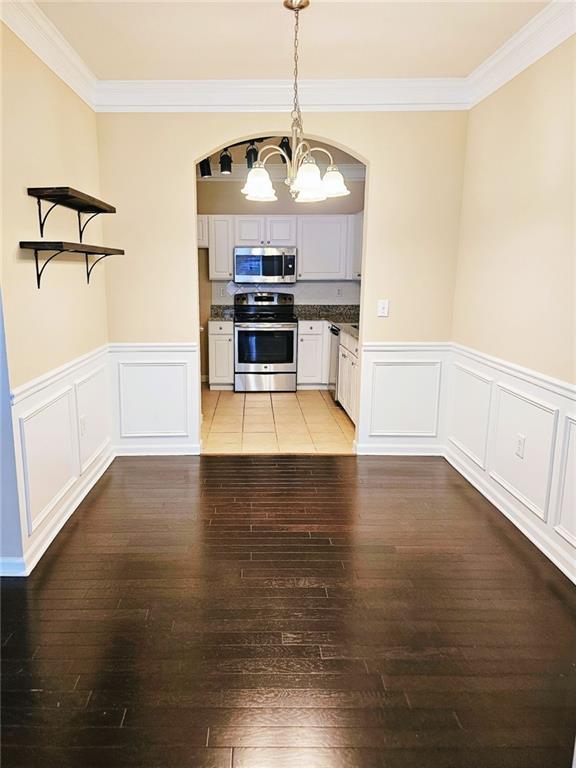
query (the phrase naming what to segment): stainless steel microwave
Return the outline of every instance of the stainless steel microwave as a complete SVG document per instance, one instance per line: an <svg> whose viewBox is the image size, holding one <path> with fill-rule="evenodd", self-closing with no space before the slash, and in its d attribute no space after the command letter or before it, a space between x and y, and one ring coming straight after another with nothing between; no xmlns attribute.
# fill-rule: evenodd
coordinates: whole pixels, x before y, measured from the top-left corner
<svg viewBox="0 0 576 768"><path fill-rule="evenodd" d="M296 283L296 266L297 248L257 247L234 247L234 283Z"/></svg>

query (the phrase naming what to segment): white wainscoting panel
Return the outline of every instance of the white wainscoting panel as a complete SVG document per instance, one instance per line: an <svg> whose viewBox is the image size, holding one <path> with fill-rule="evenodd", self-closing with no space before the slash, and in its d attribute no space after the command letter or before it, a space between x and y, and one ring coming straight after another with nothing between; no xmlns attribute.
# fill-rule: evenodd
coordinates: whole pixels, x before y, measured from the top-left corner
<svg viewBox="0 0 576 768"><path fill-rule="evenodd" d="M442 394L442 372L448 345L442 344L365 344L362 349L360 403L357 438L357 452L361 454L437 454L442 452L440 422L444 408Z"/></svg>
<svg viewBox="0 0 576 768"><path fill-rule="evenodd" d="M379 361L373 363L372 383L373 391L370 432L370 436L399 436L436 437L438 430L438 414L440 398L440 379L441 361L409 360Z"/></svg>
<svg viewBox="0 0 576 768"><path fill-rule="evenodd" d="M576 387L453 343L366 343L362 348L357 450L358 454L442 455L576 583ZM12 557L0 562L1 573L27 575L81 501L116 455L197 454L200 450L200 370L197 344L111 344L28 383L13 392L12 406L21 526L24 536L22 561ZM516 457L518 435L525 435L524 458Z"/></svg>
<svg viewBox="0 0 576 768"><path fill-rule="evenodd" d="M103 364L96 368L87 375L75 381L78 431L79 437L81 472L85 472L104 450L109 446L111 437L110 400L109 385L108 360Z"/></svg>
<svg viewBox="0 0 576 768"><path fill-rule="evenodd" d="M187 362L138 362L119 362L120 388L120 432L122 437L185 437L189 434L188 407Z"/></svg>
<svg viewBox="0 0 576 768"><path fill-rule="evenodd" d="M146 344L110 344L112 390L113 394L113 436L114 450L117 455L160 454L198 454L200 450L200 378L198 344Z"/></svg>
<svg viewBox="0 0 576 768"><path fill-rule="evenodd" d="M490 476L545 522L547 517L556 433L558 410L551 405L538 401L519 391L500 384L497 387L497 397ZM523 456L518 456L517 443L520 439L524 441Z"/></svg>
<svg viewBox="0 0 576 768"><path fill-rule="evenodd" d="M486 460L490 409L492 396L492 378L483 375L472 368L455 363L452 370L452 384L450 402L450 422L452 431L447 438L481 468L485 470Z"/></svg>
<svg viewBox="0 0 576 768"><path fill-rule="evenodd" d="M28 575L64 524L112 460L110 433L110 402L108 396L108 349L102 347L36 379L16 389L12 394L12 415L14 435L23 556L20 562L0 563L3 572L13 575Z"/></svg>
<svg viewBox="0 0 576 768"><path fill-rule="evenodd" d="M566 415L564 422L564 435L561 458L558 500L558 509L555 527L555 531L567 541L574 548L576 557L576 416Z"/></svg>
<svg viewBox="0 0 576 768"><path fill-rule="evenodd" d="M73 387L67 387L62 391L54 394L31 410L19 416L21 447L21 458L23 470L28 534L31 535L77 480L79 472L78 444L74 414Z"/></svg>
<svg viewBox="0 0 576 768"><path fill-rule="evenodd" d="M571 579L576 582L576 447L576 422L573 415L576 408L576 386L569 384L455 344L452 348L448 390L452 406L448 410L447 438L444 454L450 463L462 474L505 515ZM524 439L524 459L517 455L519 437ZM465 368L476 375L478 385L466 379ZM486 445L486 455L482 461L481 447ZM562 425L561 440L557 437L558 425ZM489 385L493 391L490 405L488 392Z"/></svg>

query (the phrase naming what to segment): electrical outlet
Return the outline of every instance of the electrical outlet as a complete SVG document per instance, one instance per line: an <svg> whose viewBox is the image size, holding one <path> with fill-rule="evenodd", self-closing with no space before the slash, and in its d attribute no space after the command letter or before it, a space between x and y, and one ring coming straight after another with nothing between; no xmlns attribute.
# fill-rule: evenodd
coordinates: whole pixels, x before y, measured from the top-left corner
<svg viewBox="0 0 576 768"><path fill-rule="evenodd" d="M336 291L336 295L339 297L343 296L342 295L342 288L338 287Z"/></svg>
<svg viewBox="0 0 576 768"><path fill-rule="evenodd" d="M80 434L81 436L85 436L86 432L86 420L84 415L79 416L79 422Z"/></svg>
<svg viewBox="0 0 576 768"><path fill-rule="evenodd" d="M377 301L377 315L380 317L389 317L389 299L382 299Z"/></svg>
<svg viewBox="0 0 576 768"><path fill-rule="evenodd" d="M226 289L223 287L221 287L220 290L220 298L225 298L226 294Z"/></svg>
<svg viewBox="0 0 576 768"><path fill-rule="evenodd" d="M521 459L525 458L524 457L525 449L526 436L518 432L516 439L516 444L515 455Z"/></svg>

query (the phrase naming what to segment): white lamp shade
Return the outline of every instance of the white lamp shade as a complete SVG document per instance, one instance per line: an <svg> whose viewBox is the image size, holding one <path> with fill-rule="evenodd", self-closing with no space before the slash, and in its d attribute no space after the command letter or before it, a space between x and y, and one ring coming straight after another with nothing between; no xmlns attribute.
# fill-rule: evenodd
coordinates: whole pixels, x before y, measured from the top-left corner
<svg viewBox="0 0 576 768"><path fill-rule="evenodd" d="M321 184L317 188L313 189L306 190L300 191L295 199L295 202L300 203L305 203L320 202L326 200L327 196Z"/></svg>
<svg viewBox="0 0 576 768"><path fill-rule="evenodd" d="M242 188L241 192L248 197L252 197L260 199L263 195L269 197L274 192L271 180L269 175L262 163L255 163L253 167L248 174L245 186Z"/></svg>
<svg viewBox="0 0 576 768"><path fill-rule="evenodd" d="M334 165L329 165L322 180L322 184L327 198L331 198L349 195L351 191L346 187L342 173L338 169L338 167Z"/></svg>
<svg viewBox="0 0 576 768"><path fill-rule="evenodd" d="M298 170L296 177L291 189L298 192L313 190L318 190L321 186L321 178L320 171L316 163L313 159L308 159L303 161L303 162Z"/></svg>
<svg viewBox="0 0 576 768"><path fill-rule="evenodd" d="M278 200L275 190L272 188L269 192L265 192L261 195L255 195L249 194L245 196L248 201L259 202L272 202Z"/></svg>

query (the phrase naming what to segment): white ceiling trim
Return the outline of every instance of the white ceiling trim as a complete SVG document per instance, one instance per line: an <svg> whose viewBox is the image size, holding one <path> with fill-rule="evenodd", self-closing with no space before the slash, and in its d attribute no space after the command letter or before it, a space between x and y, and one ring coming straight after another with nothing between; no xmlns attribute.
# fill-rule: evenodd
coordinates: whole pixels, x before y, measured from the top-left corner
<svg viewBox="0 0 576 768"><path fill-rule="evenodd" d="M97 112L290 112L292 82L288 80L136 81L99 81L78 54L34 2L4 0L0 4L1 18L49 67ZM481 101L576 32L576 6L574 2L553 1L466 78L322 80L305 80L300 83L302 107L311 112L405 111L467 110Z"/></svg>
<svg viewBox="0 0 576 768"><path fill-rule="evenodd" d="M212 163L213 176L205 178L200 177L199 170L197 173L198 182L203 183L226 182L245 182L247 172L247 168L245 162L233 162L232 173L222 175L219 171L216 163ZM365 166L360 163L338 163L338 167L347 180L345 181L365 181ZM270 163L266 166L271 178L275 182L282 182L286 177L286 173L285 166L281 163ZM323 174L327 164L320 162L318 164Z"/></svg>
<svg viewBox="0 0 576 768"><path fill-rule="evenodd" d="M98 82L96 77L75 50L43 12L34 2L22 2L22 0L0 0L0 17L13 32L59 77L68 85L88 104L94 109L94 98Z"/></svg>

